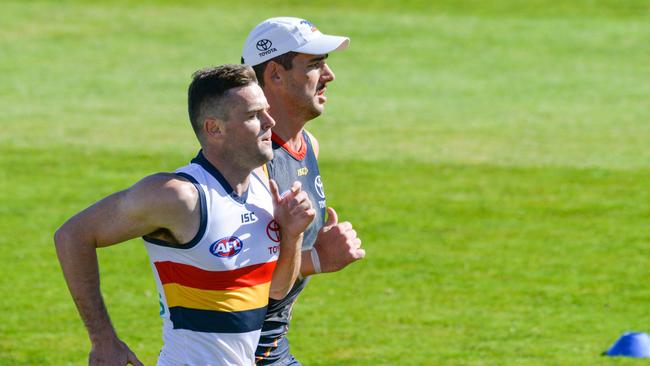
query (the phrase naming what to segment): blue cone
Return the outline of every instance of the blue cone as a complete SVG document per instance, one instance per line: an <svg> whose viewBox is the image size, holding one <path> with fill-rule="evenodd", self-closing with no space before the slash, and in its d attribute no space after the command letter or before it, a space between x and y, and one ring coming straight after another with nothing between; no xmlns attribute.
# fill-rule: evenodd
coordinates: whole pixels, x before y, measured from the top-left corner
<svg viewBox="0 0 650 366"><path fill-rule="evenodd" d="M650 357L650 337L648 334L640 332L626 332L622 336L603 354L609 356L642 357Z"/></svg>

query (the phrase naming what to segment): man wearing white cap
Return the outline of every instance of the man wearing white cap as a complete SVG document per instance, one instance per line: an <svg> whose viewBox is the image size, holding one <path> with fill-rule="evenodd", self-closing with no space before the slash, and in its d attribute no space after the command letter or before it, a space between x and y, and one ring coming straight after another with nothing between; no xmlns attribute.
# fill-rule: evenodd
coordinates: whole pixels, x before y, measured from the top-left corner
<svg viewBox="0 0 650 366"><path fill-rule="evenodd" d="M366 255L355 230L349 222L339 223L336 211L330 207L326 209L325 194L317 163L318 143L314 136L303 129L306 123L322 114L327 99L325 95L327 84L336 78L326 61L329 53L348 48L349 38L323 34L310 22L301 18L281 17L268 19L258 25L250 32L243 49L242 63L252 65L270 106L270 113L276 122L272 135L274 158L264 166L269 176L277 182L281 191L287 191L293 181L300 181L316 210L316 217L304 233L302 258L299 278L287 296L280 300L270 299L266 316L256 354L256 364L261 365L301 365L290 353L288 342L286 338L293 304L312 274L338 271ZM325 223L325 211L329 217Z"/></svg>

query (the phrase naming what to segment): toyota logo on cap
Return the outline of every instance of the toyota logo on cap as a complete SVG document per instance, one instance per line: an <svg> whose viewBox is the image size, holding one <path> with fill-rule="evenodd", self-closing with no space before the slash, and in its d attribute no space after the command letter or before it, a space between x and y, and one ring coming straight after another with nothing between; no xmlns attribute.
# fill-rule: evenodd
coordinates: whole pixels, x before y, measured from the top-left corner
<svg viewBox="0 0 650 366"><path fill-rule="evenodd" d="M270 40L266 39L261 39L263 40L259 40L256 44L256 48L260 51L265 51L271 48L272 44L272 43Z"/></svg>

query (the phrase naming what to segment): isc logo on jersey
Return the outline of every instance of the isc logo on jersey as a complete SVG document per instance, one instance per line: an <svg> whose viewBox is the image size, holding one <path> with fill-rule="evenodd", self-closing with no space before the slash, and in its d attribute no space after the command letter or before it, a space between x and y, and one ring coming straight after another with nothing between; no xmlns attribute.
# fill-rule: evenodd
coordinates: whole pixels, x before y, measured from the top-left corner
<svg viewBox="0 0 650 366"><path fill-rule="evenodd" d="M239 253L243 247L242 241L236 237L233 236L229 237L222 238L214 242L209 248L210 252L214 255L218 257L231 257Z"/></svg>

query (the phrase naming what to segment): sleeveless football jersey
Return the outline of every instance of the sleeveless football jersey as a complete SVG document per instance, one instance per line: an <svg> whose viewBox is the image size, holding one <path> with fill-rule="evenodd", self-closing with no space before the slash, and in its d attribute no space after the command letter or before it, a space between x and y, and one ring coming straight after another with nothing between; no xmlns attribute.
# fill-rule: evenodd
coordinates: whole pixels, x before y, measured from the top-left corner
<svg viewBox="0 0 650 366"><path fill-rule="evenodd" d="M306 191L316 212L315 218L304 233L303 244L303 250L311 248L314 244L317 234L324 224L326 207L325 194L316 159L311 142L307 133L302 131L302 148L298 151L292 151L283 140L274 134L272 137L273 143L274 158L267 165L269 177L277 182L280 192L288 191L295 180L302 182L302 191ZM256 353L256 364L261 365L271 364L289 355L289 346L285 336L288 331L292 307L295 301L308 282L309 278L298 279L285 299L277 300L270 299L262 333Z"/></svg>
<svg viewBox="0 0 650 366"><path fill-rule="evenodd" d="M279 250L279 232L274 220L271 195L265 183L252 172L248 191L241 196L237 196L220 172L199 152L198 156L188 165L177 170L177 174L191 181L198 191L200 199L201 222L198 232L190 242L182 245L174 245L149 237L144 237L158 289L163 323L163 346L157 365L253 365L254 354L267 308L270 285Z"/></svg>

